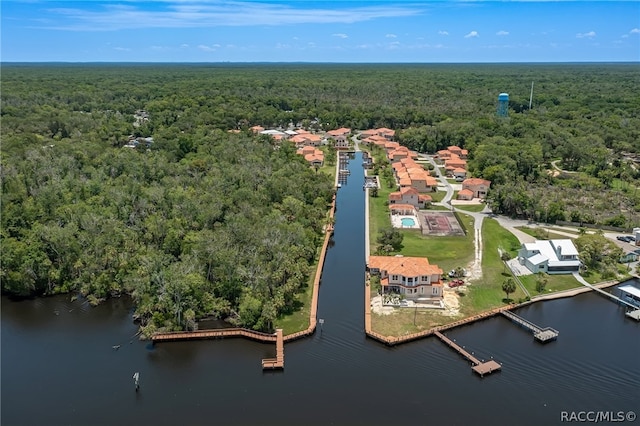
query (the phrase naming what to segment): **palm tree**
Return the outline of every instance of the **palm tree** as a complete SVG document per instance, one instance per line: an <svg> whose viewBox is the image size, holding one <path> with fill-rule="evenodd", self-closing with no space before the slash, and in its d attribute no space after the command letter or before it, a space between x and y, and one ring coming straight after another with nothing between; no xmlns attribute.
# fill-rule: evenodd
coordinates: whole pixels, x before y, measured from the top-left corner
<svg viewBox="0 0 640 426"><path fill-rule="evenodd" d="M508 295L516 291L516 285L513 279L512 278L508 278L503 282L502 287L503 290L506 294L506 301L509 302L510 300Z"/></svg>

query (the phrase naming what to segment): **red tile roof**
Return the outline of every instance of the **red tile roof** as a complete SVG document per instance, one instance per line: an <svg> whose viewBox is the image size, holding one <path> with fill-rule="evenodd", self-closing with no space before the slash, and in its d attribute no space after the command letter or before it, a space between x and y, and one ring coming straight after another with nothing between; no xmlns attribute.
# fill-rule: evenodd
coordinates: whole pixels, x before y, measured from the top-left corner
<svg viewBox="0 0 640 426"><path fill-rule="evenodd" d="M408 277L414 276L433 275L441 275L443 271L436 265L431 265L427 258L420 257L376 256L370 256L368 266L371 268L376 268L390 275L400 275Z"/></svg>

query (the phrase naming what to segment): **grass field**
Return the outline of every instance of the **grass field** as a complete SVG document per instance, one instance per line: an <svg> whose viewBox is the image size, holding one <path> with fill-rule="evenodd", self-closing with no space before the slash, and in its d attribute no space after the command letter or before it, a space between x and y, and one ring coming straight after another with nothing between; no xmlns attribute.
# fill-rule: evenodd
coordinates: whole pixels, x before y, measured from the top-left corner
<svg viewBox="0 0 640 426"><path fill-rule="evenodd" d="M468 316L502 305L506 296L501 287L505 279L511 277L510 273L504 269L504 265L500 257L498 249L507 250L513 257L521 246L518 239L510 232L500 226L495 219L484 219L482 228L483 248L482 268L483 274L481 279L475 282L470 286L468 295L462 303L461 312ZM510 299L517 301L525 297L523 291L517 286L515 293L510 294Z"/></svg>
<svg viewBox="0 0 640 426"><path fill-rule="evenodd" d="M548 281L544 292L540 293L536 290L537 276L534 274L519 277L524 286L527 288L532 297L538 295L581 287L582 285L571 274L555 275L547 275Z"/></svg>
<svg viewBox="0 0 640 426"><path fill-rule="evenodd" d="M471 232L464 236L439 236L435 237L425 236L418 230L400 230L404 236L403 241L403 248L399 253L406 256L411 256L428 257L430 263L438 265L444 271L448 271L457 267L464 267L473 260L474 254L474 234ZM468 215L461 214L460 216L464 226L468 229L473 229L473 218Z"/></svg>
<svg viewBox="0 0 640 426"><path fill-rule="evenodd" d="M435 191L427 194L431 196L433 202L440 202L446 195L446 191Z"/></svg>

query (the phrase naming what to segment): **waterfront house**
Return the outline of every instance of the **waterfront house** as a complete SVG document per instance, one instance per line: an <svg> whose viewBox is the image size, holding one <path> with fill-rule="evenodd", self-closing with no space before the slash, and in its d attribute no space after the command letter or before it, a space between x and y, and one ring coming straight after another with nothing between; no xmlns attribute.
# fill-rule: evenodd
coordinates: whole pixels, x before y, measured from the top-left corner
<svg viewBox="0 0 640 426"><path fill-rule="evenodd" d="M326 136L329 138L333 138L335 141L334 147L339 150L349 149L349 145L348 136L352 130L349 128L339 128L339 129L327 131Z"/></svg>
<svg viewBox="0 0 640 426"><path fill-rule="evenodd" d="M533 273L544 272L550 274L570 274L574 272L579 272L581 263L578 257L578 252L571 239L559 239L555 240L537 240L532 243L524 243L518 253L518 259L520 263L526 267Z"/></svg>
<svg viewBox="0 0 640 426"><path fill-rule="evenodd" d="M429 205L432 199L429 195L424 194L420 194L415 188L411 187L402 187L400 191L389 193L389 205L400 204L408 204L414 206L415 208L422 209Z"/></svg>
<svg viewBox="0 0 640 426"><path fill-rule="evenodd" d="M379 275L383 292L392 293L398 293L409 298L443 299L443 285L441 279L443 271L436 265L431 265L426 257L384 256L369 256L368 270L372 274Z"/></svg>
<svg viewBox="0 0 640 426"><path fill-rule="evenodd" d="M324 160L324 153L320 150L312 146L305 146L297 150L297 154L302 155L308 163L312 166L317 167L322 167Z"/></svg>

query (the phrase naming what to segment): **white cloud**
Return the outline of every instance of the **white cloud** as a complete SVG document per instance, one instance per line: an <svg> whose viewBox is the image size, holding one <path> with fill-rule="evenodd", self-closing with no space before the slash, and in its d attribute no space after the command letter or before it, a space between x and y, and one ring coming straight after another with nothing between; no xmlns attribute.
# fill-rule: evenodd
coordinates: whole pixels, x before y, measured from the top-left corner
<svg viewBox="0 0 640 426"><path fill-rule="evenodd" d="M134 28L197 28L227 26L274 26L300 24L320 24L333 23L348 24L378 19L419 15L423 10L416 6L379 5L333 9L319 7L315 8L302 6L305 2L289 4L272 4L247 1L221 0L215 1L193 0L175 0L152 2L129 2L125 4L117 4L104 0L98 0L90 10L70 7L50 8L45 11L49 16L46 27L51 29L81 31L110 31Z"/></svg>
<svg viewBox="0 0 640 426"><path fill-rule="evenodd" d="M395 38L398 37L394 34L386 34L385 37L388 38Z"/></svg>
<svg viewBox="0 0 640 426"><path fill-rule="evenodd" d="M197 46L199 50L206 52L215 52L217 48L201 44Z"/></svg>
<svg viewBox="0 0 640 426"><path fill-rule="evenodd" d="M629 31L630 34L640 34L640 28L635 28Z"/></svg>
<svg viewBox="0 0 640 426"><path fill-rule="evenodd" d="M479 33L475 30L468 33L468 34L463 37L467 38L472 38L479 37Z"/></svg>
<svg viewBox="0 0 640 426"><path fill-rule="evenodd" d="M344 39L348 38L348 35L343 33L335 33L331 35L334 37L336 37Z"/></svg>
<svg viewBox="0 0 640 426"><path fill-rule="evenodd" d="M128 52L132 50L130 48L120 47L114 47L114 50Z"/></svg>
<svg viewBox="0 0 640 426"><path fill-rule="evenodd" d="M438 32L439 35L447 36L450 34L446 31L441 30L439 31Z"/></svg>
<svg viewBox="0 0 640 426"><path fill-rule="evenodd" d="M509 35L509 32L502 30L499 31L495 34L499 36L504 36Z"/></svg>
<svg viewBox="0 0 640 426"><path fill-rule="evenodd" d="M181 43L180 48L189 48L189 44L182 44Z"/></svg>
<svg viewBox="0 0 640 426"><path fill-rule="evenodd" d="M592 38L596 36L596 33L593 31L589 31L591 32L584 33L580 33L576 34L576 37L579 38Z"/></svg>

